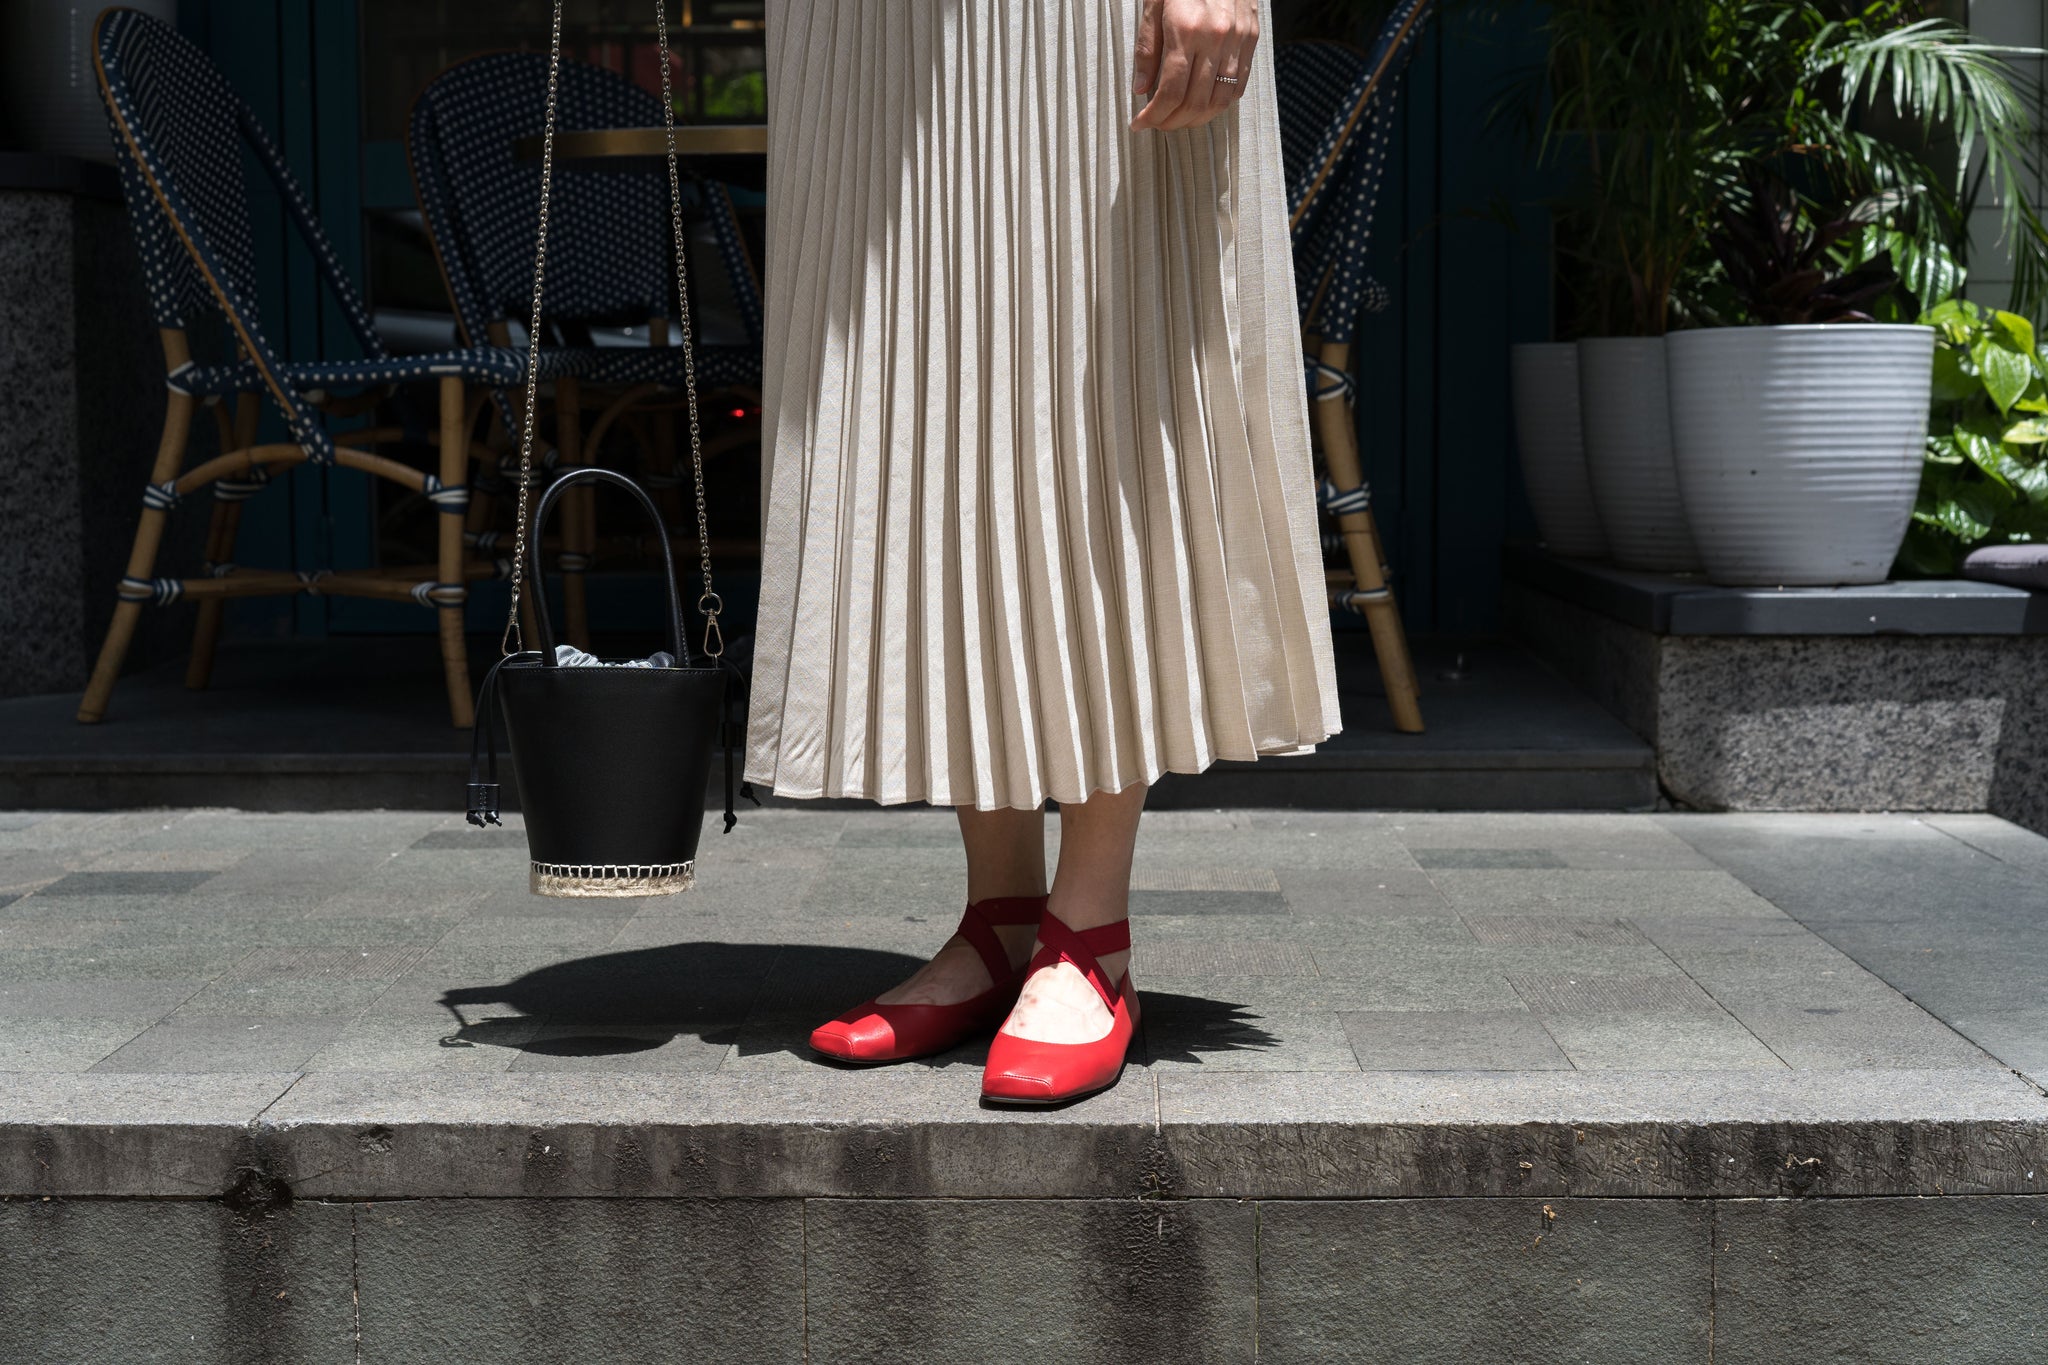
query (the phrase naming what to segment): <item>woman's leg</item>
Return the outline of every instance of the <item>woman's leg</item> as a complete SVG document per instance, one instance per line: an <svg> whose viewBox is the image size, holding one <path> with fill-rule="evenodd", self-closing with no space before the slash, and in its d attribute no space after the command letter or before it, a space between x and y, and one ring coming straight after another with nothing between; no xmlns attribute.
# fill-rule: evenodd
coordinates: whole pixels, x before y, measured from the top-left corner
<svg viewBox="0 0 2048 1365"><path fill-rule="evenodd" d="M1061 840L1057 871L1051 890L1049 913L1077 932L1126 919L1134 847L1148 786L1137 782L1119 793L1097 792L1081 804L1060 806ZM1056 967L1032 974L1002 1031L1037 1041L1071 1043L1092 1042L1110 1034L1113 1018L1088 979L1070 963L1060 962ZM1129 951L1105 954L1098 960L1112 982L1120 980L1130 961Z"/></svg>
<svg viewBox="0 0 2048 1365"><path fill-rule="evenodd" d="M982 811L963 805L957 812L968 865L966 899L970 902L1000 897L1041 896L1047 892L1043 810L1001 809ZM987 968L974 948L956 934L940 949L933 959L905 982L876 998L883 1004L952 1004L972 998L991 986ZM1031 925L998 925L995 930L1014 965L1021 966L1029 954L1035 930Z"/></svg>

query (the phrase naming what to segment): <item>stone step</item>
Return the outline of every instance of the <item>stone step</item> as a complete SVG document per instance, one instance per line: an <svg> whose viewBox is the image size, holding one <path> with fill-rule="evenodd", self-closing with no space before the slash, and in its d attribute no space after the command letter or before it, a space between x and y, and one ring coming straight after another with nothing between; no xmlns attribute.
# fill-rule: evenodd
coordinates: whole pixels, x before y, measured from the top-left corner
<svg viewBox="0 0 2048 1365"><path fill-rule="evenodd" d="M2002 1069L1562 1073L1158 1074L1134 1066L1115 1089L1064 1111L1022 1114L978 1104L976 1067L910 1067L876 1071L706 1075L481 1075L356 1072L215 1075L11 1074L0 1078L0 1197L341 1199L478 1198L1137 1198L1198 1199L1570 1197L1723 1198L2048 1193L2048 1096Z"/></svg>

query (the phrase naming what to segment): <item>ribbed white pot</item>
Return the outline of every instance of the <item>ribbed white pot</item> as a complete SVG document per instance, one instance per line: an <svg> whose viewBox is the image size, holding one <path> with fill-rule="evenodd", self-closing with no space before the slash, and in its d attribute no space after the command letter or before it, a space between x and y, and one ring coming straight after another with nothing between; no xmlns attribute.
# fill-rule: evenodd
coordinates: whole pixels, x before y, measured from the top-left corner
<svg viewBox="0 0 2048 1365"><path fill-rule="evenodd" d="M1663 338L1591 338L1577 342L1582 425L1590 485L1612 558L1621 567L1648 571L1685 572L1699 568L1681 498L1672 446L1664 342Z"/></svg>
<svg viewBox="0 0 2048 1365"><path fill-rule="evenodd" d="M1703 329L1669 335L1670 403L1680 482L1692 532L1711 582L1732 585L1845 585L1884 582L1905 535L1920 480L1928 424L1935 331L1924 326L1834 324Z"/></svg>
<svg viewBox="0 0 2048 1365"><path fill-rule="evenodd" d="M103 4L67 3L63 0L18 0L0 7L5 33L0 35L0 78L6 85L0 95L23 150L67 155L110 164L114 159L112 136L94 73L92 29ZM177 0L120 0L125 7L139 9L168 23L176 23Z"/></svg>
<svg viewBox="0 0 2048 1365"><path fill-rule="evenodd" d="M1578 380L1578 352L1575 343L1519 343L1510 347L1513 410L1522 479L1544 543L1554 554L1597 559L1609 551L1592 495L1584 452Z"/></svg>

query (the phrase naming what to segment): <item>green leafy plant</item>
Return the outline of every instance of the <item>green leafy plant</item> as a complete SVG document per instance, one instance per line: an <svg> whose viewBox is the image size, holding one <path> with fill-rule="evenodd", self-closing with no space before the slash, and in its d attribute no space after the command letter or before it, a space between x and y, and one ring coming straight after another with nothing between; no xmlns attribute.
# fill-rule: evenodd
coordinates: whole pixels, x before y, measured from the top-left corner
<svg viewBox="0 0 2048 1365"><path fill-rule="evenodd" d="M1766 325L1876 321L1870 309L1901 285L1888 248L1881 249L1844 272L1831 252L1844 243L1864 241L1864 227L1883 211L1884 199L1866 200L1832 221L1817 221L1803 210L1797 191L1753 170L1746 199L1724 203L1721 225L1711 238L1711 248L1726 277L1728 286L1750 319Z"/></svg>
<svg viewBox="0 0 2048 1365"><path fill-rule="evenodd" d="M2032 323L2017 314L1951 299L1928 311L1920 320L1937 328L1931 424L1921 487L1897 568L1901 573L1938 576L1953 574L1968 551L1983 545L2048 541L2048 383Z"/></svg>
<svg viewBox="0 0 2048 1365"><path fill-rule="evenodd" d="M1747 212L1756 168L1802 191L1810 203L1878 205L1880 213L1830 252L1847 269L1888 250L1916 304L1907 316L1953 290L1971 202L1987 191L1997 199L2015 255L2016 307L2027 312L2048 299L2048 234L2030 196L2044 158L2028 109L2036 94L2009 61L2036 53L1981 43L1958 25L1922 16L1917 0L1690 0L1680 4L1645 4L1638 0L1556 0L1549 23L1549 61L1518 93L1526 114L1548 102L1537 145L1547 161L1577 167L1569 189L1556 200L1560 247L1577 305L1569 333L1654 335L1683 324L1754 320L1720 315L1714 306L1722 268L1708 241L1729 211Z"/></svg>

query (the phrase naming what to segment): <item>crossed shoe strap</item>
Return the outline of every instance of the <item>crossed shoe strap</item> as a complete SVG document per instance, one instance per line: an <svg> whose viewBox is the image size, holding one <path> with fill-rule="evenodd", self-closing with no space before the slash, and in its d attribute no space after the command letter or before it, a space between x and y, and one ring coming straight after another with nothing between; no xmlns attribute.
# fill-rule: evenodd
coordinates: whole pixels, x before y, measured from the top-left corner
<svg viewBox="0 0 2048 1365"><path fill-rule="evenodd" d="M1040 949L1029 966L1032 971L1064 961L1069 962L1085 975L1109 1008L1114 1012L1120 993L1118 984L1110 981L1097 956L1128 950L1131 944L1128 919L1082 931L1074 930L1048 912L1039 923Z"/></svg>
<svg viewBox="0 0 2048 1365"><path fill-rule="evenodd" d="M1047 896L993 897L968 903L957 932L978 951L988 971L992 982L999 984L1010 980L1014 974L1007 952L993 926L1034 925L1039 923L1046 907Z"/></svg>

